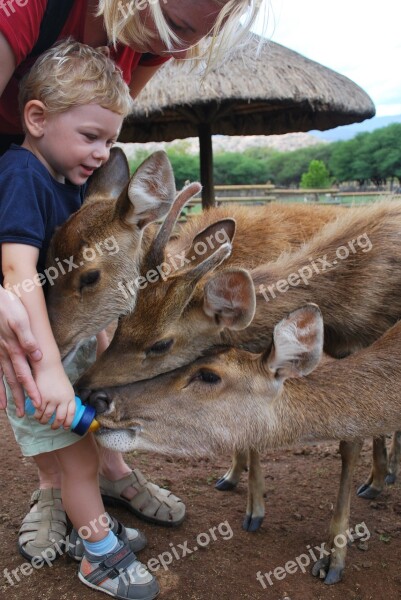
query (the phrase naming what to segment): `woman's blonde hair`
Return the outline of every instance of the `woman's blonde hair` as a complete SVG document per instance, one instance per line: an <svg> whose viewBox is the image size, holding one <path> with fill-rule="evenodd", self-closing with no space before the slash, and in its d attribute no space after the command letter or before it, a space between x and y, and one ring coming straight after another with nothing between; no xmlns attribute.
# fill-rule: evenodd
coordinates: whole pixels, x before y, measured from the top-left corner
<svg viewBox="0 0 401 600"><path fill-rule="evenodd" d="M70 38L57 44L42 54L20 84L19 99L19 106L21 116L27 102L34 99L42 101L50 113L59 113L64 112L73 107L88 104L97 104L125 117L132 111L132 100L128 86L123 79L121 71L107 55L108 50L96 49L75 41Z"/></svg>
<svg viewBox="0 0 401 600"><path fill-rule="evenodd" d="M250 30L258 15L262 4L262 0L214 0L217 6L221 6L221 10L214 26L205 40L199 40L204 43L191 47L188 58L207 59L207 71L214 66L232 50L238 48L239 43L246 41L250 34ZM136 17L144 7L145 0L99 0L99 7L98 14L103 15L105 27L109 40L114 44L118 41L129 46L142 45L151 39L151 31L145 27ZM167 23L161 7L162 0L147 0L147 6L152 14L155 25L161 39L168 49L172 49L174 43L179 45L180 39L172 30ZM197 3L202 0L192 0Z"/></svg>

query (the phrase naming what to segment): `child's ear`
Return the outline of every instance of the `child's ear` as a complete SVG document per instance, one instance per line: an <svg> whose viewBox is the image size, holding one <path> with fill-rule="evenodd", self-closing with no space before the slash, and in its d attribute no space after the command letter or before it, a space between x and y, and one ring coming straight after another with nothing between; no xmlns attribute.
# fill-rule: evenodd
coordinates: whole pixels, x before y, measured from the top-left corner
<svg viewBox="0 0 401 600"><path fill-rule="evenodd" d="M34 137L41 137L43 134L44 125L46 120L46 107L41 101L37 100L31 100L27 102L24 108L24 113L23 115L25 127L28 133Z"/></svg>

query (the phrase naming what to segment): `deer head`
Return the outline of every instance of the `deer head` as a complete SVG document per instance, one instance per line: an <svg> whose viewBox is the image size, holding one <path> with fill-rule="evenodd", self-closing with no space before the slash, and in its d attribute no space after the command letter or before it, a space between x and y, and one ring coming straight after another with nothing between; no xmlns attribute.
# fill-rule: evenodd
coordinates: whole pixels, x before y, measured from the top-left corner
<svg viewBox="0 0 401 600"><path fill-rule="evenodd" d="M144 251L156 232L155 227L149 228L149 224L165 216L172 206L176 193L172 169L165 152L156 152L143 162L131 178L126 158L121 149L112 149L109 161L94 174L89 186L83 206L61 227L56 231L49 249L47 271L51 279L47 303L51 325L62 355L66 355L81 339L96 334L115 318L134 309L136 294L122 294L120 289L126 282L139 275L139 267Z"/></svg>
<svg viewBox="0 0 401 600"><path fill-rule="evenodd" d="M232 219L224 219L214 223L196 235L189 247L183 248L180 239L169 241L162 256L158 256L160 263L156 265L153 255L150 261L145 259L146 271L142 270L141 281L143 288L138 292L136 308L133 313L121 318L113 339L109 347L76 384L79 389L85 388L96 389L105 385L119 385L150 377L188 363L210 348L221 344L220 333L227 328L238 330L246 328L252 320L255 312L255 295L252 281L248 272L242 268L213 272L230 254L235 225ZM179 267L175 271L172 263Z"/></svg>
<svg viewBox="0 0 401 600"><path fill-rule="evenodd" d="M337 215L339 207L316 207L272 205L249 208L234 206L214 208L193 217L171 238L172 229L180 204L178 197L174 204L177 213L171 212L158 236L158 241L150 246L139 278L134 272L115 290L123 307L134 297L138 299L134 313L128 318L122 318L115 338L110 348L93 370L84 378L82 385L96 387L133 381L175 368L199 356L206 350L226 342L227 334L239 341L253 315L251 284L248 276L242 272L219 275L219 267L213 266L219 257L219 247L231 241L236 228L235 244L228 260L231 267L250 268L275 258L285 249L296 246L314 233L325 223ZM190 194L196 184L192 184L181 194ZM259 351L259 347L247 345L248 350ZM279 317L272 322L268 338L271 339L272 327ZM262 336L262 344L269 342L266 336ZM110 379L104 381L106 372ZM196 337L196 345L191 343Z"/></svg>
<svg viewBox="0 0 401 600"><path fill-rule="evenodd" d="M262 354L254 354L238 349L220 350L169 373L165 373L151 379L124 386L107 388L91 393L89 403L96 408L99 420L103 428L97 438L101 444L116 450L127 451L137 448L160 452L168 452L191 455L209 454L224 449L256 447L264 445L268 428L279 427L275 413L275 400L280 395L285 379L306 376L316 368L321 359L323 347L323 320L317 305L310 304L291 313L275 326L273 336L273 345Z"/></svg>

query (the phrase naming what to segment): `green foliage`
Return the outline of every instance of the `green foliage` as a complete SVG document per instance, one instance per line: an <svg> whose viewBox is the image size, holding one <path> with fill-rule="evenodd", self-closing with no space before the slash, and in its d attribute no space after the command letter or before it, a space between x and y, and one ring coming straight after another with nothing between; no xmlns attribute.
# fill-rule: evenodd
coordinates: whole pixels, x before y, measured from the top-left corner
<svg viewBox="0 0 401 600"><path fill-rule="evenodd" d="M168 157L171 162L176 182L177 189L181 189L185 184L186 181L199 181L200 177L199 157L196 155L190 154L186 145L180 145L180 146L172 149L168 149L167 152Z"/></svg>
<svg viewBox="0 0 401 600"><path fill-rule="evenodd" d="M290 152L281 152L268 148L251 148L241 153L225 152L216 153L214 157L214 176L216 184L254 184L271 182L280 187L326 187L333 181L337 183L355 181L362 185L369 182L379 185L388 180L396 179L401 183L401 124L395 124L369 133L363 133L348 141L341 141L329 144L322 144ZM182 141L166 151L175 172L177 189L181 188L187 180L194 181L200 179L198 155L191 154L188 142ZM129 163L133 171L148 155L148 151L140 150ZM311 174L310 169L311 163L322 163L324 167L314 167Z"/></svg>
<svg viewBox="0 0 401 600"><path fill-rule="evenodd" d="M167 149L167 154L173 168L177 189L181 189L184 185L186 181L199 181L200 176L199 167L199 157L190 153L189 147L189 143L183 140L172 148ZM150 154L146 149L139 149L136 152L134 157L129 160L130 170L132 174L138 167Z"/></svg>
<svg viewBox="0 0 401 600"><path fill-rule="evenodd" d="M369 133L360 134L346 142L338 142L330 145L332 149L331 159L329 161L329 168L337 181L358 181L361 185L370 181L378 185L382 184L388 179L398 179L401 183L401 124L396 123Z"/></svg>
<svg viewBox="0 0 401 600"><path fill-rule="evenodd" d="M132 173L134 173L140 164L148 157L150 153L145 149L138 149L136 152L134 157L129 159L129 165L131 174Z"/></svg>
<svg viewBox="0 0 401 600"><path fill-rule="evenodd" d="M329 172L324 162L320 160L312 160L309 165L308 171L302 174L301 179L300 187L305 189L308 188L321 189L330 187L331 181Z"/></svg>
<svg viewBox="0 0 401 600"><path fill-rule="evenodd" d="M238 185L250 182L254 184L262 184L267 182L270 176L265 161L258 161L245 154L231 152L227 153L220 152L215 154L214 159L214 180L216 185L224 185L228 183L234 185Z"/></svg>

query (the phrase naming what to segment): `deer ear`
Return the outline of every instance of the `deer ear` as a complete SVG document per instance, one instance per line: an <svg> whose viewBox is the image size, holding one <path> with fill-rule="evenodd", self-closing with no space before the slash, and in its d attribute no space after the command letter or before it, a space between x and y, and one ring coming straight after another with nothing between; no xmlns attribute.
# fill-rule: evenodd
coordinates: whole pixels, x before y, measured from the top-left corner
<svg viewBox="0 0 401 600"><path fill-rule="evenodd" d="M322 315L317 305L309 304L292 312L275 326L273 336L274 345L266 361L269 371L274 373L275 377L282 380L289 378L302 377L313 371L319 363L322 357L324 332Z"/></svg>
<svg viewBox="0 0 401 600"><path fill-rule="evenodd" d="M113 200L117 200L129 182L130 176L130 172L127 159L121 148L116 147L111 149L109 158L107 162L95 172L89 180L85 196L85 201L97 198L102 199L109 198Z"/></svg>
<svg viewBox="0 0 401 600"><path fill-rule="evenodd" d="M188 246L187 240L182 240L179 236L170 240L166 247L165 252L166 259L169 255L172 257L186 257L181 261L186 264L179 272L191 270L199 265L203 264L222 247L227 245L231 248L236 228L236 221L230 217L216 221L197 233Z"/></svg>
<svg viewBox="0 0 401 600"><path fill-rule="evenodd" d="M230 329L237 330L245 329L251 322L254 316L256 307L256 297L252 279L249 273L242 269L234 269L219 272L209 279L204 288L204 300L203 309L206 315L213 318L217 324L221 325Z"/></svg>
<svg viewBox="0 0 401 600"><path fill-rule="evenodd" d="M127 225L134 225L142 229L147 225L165 216L170 209L176 194L174 176L171 164L165 152L159 151L154 153L140 165L130 180L127 191L122 194L118 202L118 213Z"/></svg>
<svg viewBox="0 0 401 600"><path fill-rule="evenodd" d="M232 243L235 235L236 227L236 221L231 218L225 218L217 221L208 226L204 229L197 233L191 244L191 248L196 248L197 244L204 244L214 250L215 247L223 244L224 243Z"/></svg>

